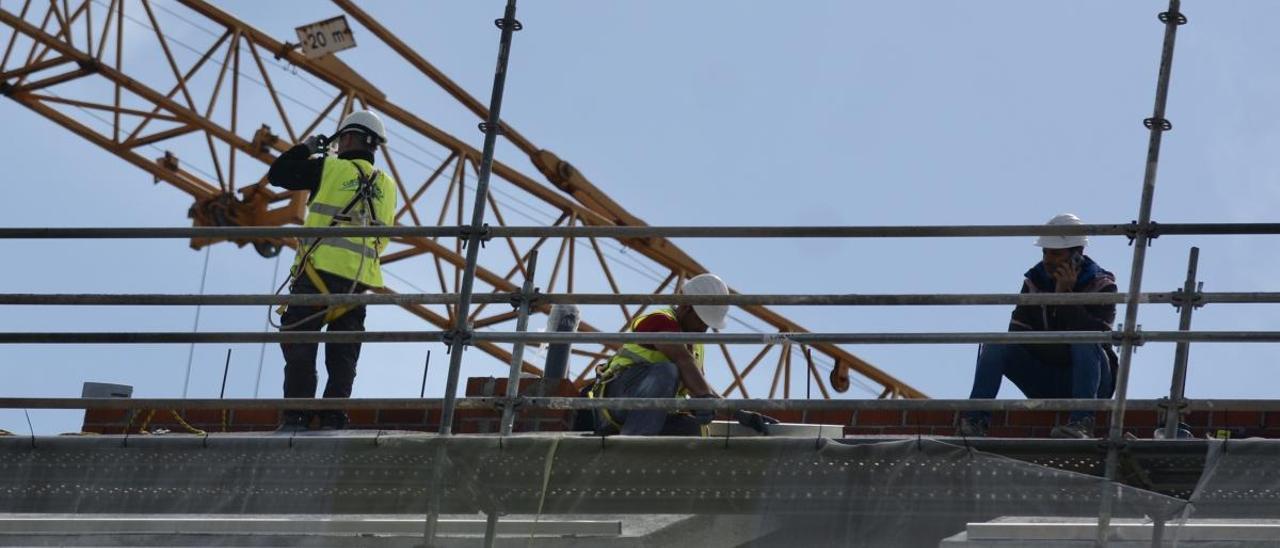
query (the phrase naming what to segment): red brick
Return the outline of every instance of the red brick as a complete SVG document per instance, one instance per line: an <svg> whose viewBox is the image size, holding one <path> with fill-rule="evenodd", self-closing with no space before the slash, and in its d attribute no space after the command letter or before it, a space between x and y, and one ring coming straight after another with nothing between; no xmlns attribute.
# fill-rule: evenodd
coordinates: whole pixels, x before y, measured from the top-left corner
<svg viewBox="0 0 1280 548"><path fill-rule="evenodd" d="M1271 411L1264 413L1263 427L1267 428L1280 428L1280 412L1274 411Z"/></svg>
<svg viewBox="0 0 1280 548"><path fill-rule="evenodd" d="M850 410L825 410L821 411L810 411L805 418L805 422L812 424L831 424L846 425L852 423L854 413Z"/></svg>
<svg viewBox="0 0 1280 548"><path fill-rule="evenodd" d="M347 411L350 425L357 428L366 427L376 427L378 410L368 409L352 409Z"/></svg>
<svg viewBox="0 0 1280 548"><path fill-rule="evenodd" d="M120 409L91 409L85 411L84 424L113 424L126 422L128 418L128 410Z"/></svg>
<svg viewBox="0 0 1280 548"><path fill-rule="evenodd" d="M954 428L956 424L956 413L949 411L907 411L904 420L904 424L908 426L939 427L943 427Z"/></svg>
<svg viewBox="0 0 1280 548"><path fill-rule="evenodd" d="M1033 427L1052 427L1058 423L1058 413L1054 411L1021 411L1013 411L1008 413L1007 425L1013 427L1020 427L1024 426Z"/></svg>
<svg viewBox="0 0 1280 548"><path fill-rule="evenodd" d="M784 423L799 423L804 422L803 412L791 410L776 410L764 413Z"/></svg>
<svg viewBox="0 0 1280 548"><path fill-rule="evenodd" d="M924 429L918 429L914 427L897 426L883 427L881 430L882 435L890 435L894 436L907 435L911 436L920 435L927 435L930 433Z"/></svg>
<svg viewBox="0 0 1280 548"><path fill-rule="evenodd" d="M454 426L454 431L461 433L493 433L498 432L498 421L490 419L468 419L466 420L456 420Z"/></svg>
<svg viewBox="0 0 1280 548"><path fill-rule="evenodd" d="M1210 413L1206 411L1193 411L1184 416L1183 420L1189 425L1195 427L1207 427L1210 423Z"/></svg>
<svg viewBox="0 0 1280 548"><path fill-rule="evenodd" d="M248 426L277 426L280 421L280 412L276 409L237 409L232 412L231 424L238 430Z"/></svg>
<svg viewBox="0 0 1280 548"><path fill-rule="evenodd" d="M995 426L1003 426L1007 425L1008 413L1004 411L996 411L991 413L990 425Z"/></svg>
<svg viewBox="0 0 1280 548"><path fill-rule="evenodd" d="M425 423L426 415L425 410L419 409L384 409L378 411L378 417L376 422L378 425L397 424L418 424Z"/></svg>
<svg viewBox="0 0 1280 548"><path fill-rule="evenodd" d="M882 431L882 427L845 426L844 429L844 435L852 435L875 436L881 435Z"/></svg>
<svg viewBox="0 0 1280 548"><path fill-rule="evenodd" d="M179 411L187 422L192 423L221 424L223 411L218 409L194 409L190 410L181 410ZM160 414L158 411L157 416Z"/></svg>
<svg viewBox="0 0 1280 548"><path fill-rule="evenodd" d="M1224 425L1237 428L1255 428L1260 427L1263 423L1262 412L1242 411L1228 411L1224 413Z"/></svg>
<svg viewBox="0 0 1280 548"><path fill-rule="evenodd" d="M465 393L466 396L491 396L497 393L496 383L497 379L493 377L472 377L467 379L467 383ZM493 386L489 391L485 388L490 386Z"/></svg>
<svg viewBox="0 0 1280 548"><path fill-rule="evenodd" d="M1000 426L993 426L988 431L988 436L1000 438L1029 438L1036 437L1036 428L1026 427Z"/></svg>
<svg viewBox="0 0 1280 548"><path fill-rule="evenodd" d="M854 417L852 424L860 426L899 426L903 424L903 412L899 411L883 410L863 410L857 412Z"/></svg>
<svg viewBox="0 0 1280 548"><path fill-rule="evenodd" d="M1132 410L1125 413L1125 425L1139 427L1149 426L1153 428L1163 421L1163 413L1158 414L1156 411L1148 410Z"/></svg>

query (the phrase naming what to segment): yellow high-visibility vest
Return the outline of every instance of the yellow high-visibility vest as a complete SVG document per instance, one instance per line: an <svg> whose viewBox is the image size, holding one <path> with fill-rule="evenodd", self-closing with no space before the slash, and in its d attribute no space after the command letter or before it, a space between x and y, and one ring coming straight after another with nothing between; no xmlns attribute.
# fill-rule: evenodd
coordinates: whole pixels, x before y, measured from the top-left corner
<svg viewBox="0 0 1280 548"><path fill-rule="evenodd" d="M653 363L674 362L662 352L639 344L627 343L622 346L601 371L601 378L607 380L626 368L638 365L645 365ZM674 310L666 307L633 319L629 328L633 333L636 327L644 320L654 315L664 315L675 321L676 317ZM694 344L691 352L699 371L704 373L704 346L700 344ZM686 391L682 385L678 395L685 395Z"/></svg>
<svg viewBox="0 0 1280 548"><path fill-rule="evenodd" d="M325 158L320 185L310 203L304 227L354 226L388 226L393 224L397 203L396 184L393 178L383 172L374 169L371 163L361 159L346 160L330 156ZM387 237L322 238L306 258L313 268L359 282L369 287L383 287L379 256L388 244ZM360 200L348 208L356 197L362 181L372 178L373 212ZM303 239L292 269L296 275L301 275L301 262L304 254L315 242L310 239ZM336 288L329 288L334 291L346 291ZM341 216L335 224L334 216Z"/></svg>

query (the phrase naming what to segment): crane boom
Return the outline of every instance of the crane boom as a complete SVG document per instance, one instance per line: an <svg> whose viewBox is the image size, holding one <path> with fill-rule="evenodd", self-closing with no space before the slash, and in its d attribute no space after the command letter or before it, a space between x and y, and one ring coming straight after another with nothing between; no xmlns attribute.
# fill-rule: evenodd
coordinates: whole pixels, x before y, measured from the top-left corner
<svg viewBox="0 0 1280 548"><path fill-rule="evenodd" d="M267 226L302 222L306 200L304 193L272 191L261 177L237 186L237 160L251 159L267 165L290 145L359 107L374 110L402 133L406 148L383 148L380 152L399 184L405 204L396 216L400 224L461 224L467 176L478 171L480 151L389 99L386 94L332 54L310 60L292 47L203 0L178 0L187 11L178 20L211 25L217 38L208 47L186 47L196 58L180 64L176 46L186 46L165 32L168 8L141 0L139 9L126 9L126 0L85 0L74 4L25 0L17 14L0 5L0 22L13 33L0 39L0 93L192 197L192 223L202 226ZM522 199L529 198L556 218L554 225L647 226L555 153L540 148L504 123L504 137L527 156L545 183L506 163L494 161L493 176ZM814 362L829 359L831 388L846 391L851 373L878 387L880 397L923 398L922 393L836 345L818 343L810 348L779 347L772 393L777 387L778 370L790 370L792 352L800 354L823 394L828 396L826 382ZM708 270L665 238L630 238L617 240L658 284L655 293L676 289L685 279ZM488 114L483 105L350 0L334 0L336 5L481 120ZM619 293L618 259L610 260L600 242L565 239L559 244L547 291L564 282L569 293L586 266ZM464 260L459 240L451 246L430 238L395 238L383 259L384 265L414 258L430 261L442 292L456 289ZM504 240L511 257L486 260L477 270L477 279L494 291L520 291L515 279L524 273L523 258L548 241L544 238L523 249L512 239ZM146 31L164 63L125 70L124 25L126 19ZM319 102L295 101L271 76L272 60L284 61L324 97ZM748 395L745 379L772 349L766 346L740 371L727 347L721 347L735 381L722 392ZM784 316L763 306L741 307L766 329L789 332L807 331ZM444 330L454 323L452 306L409 305L407 311ZM469 318L478 329L514 320L513 312L484 314L482 305ZM577 378L583 379L608 352L604 347L598 352L574 350L584 364ZM236 241L269 257L293 241ZM506 363L512 358L508 348L484 342L477 347ZM441 161L433 167L406 152L408 146L432 154ZM275 122L284 135L263 122L251 131L239 120L250 116ZM499 200L490 195L488 205L497 222L507 225ZM621 327L643 310L619 306ZM174 82L165 92L154 86L162 75ZM427 204L440 207L434 219L422 210ZM209 163L190 163L179 159L206 156ZM577 259L579 247L592 251L584 262ZM146 148L163 151L156 159L143 155ZM597 325L584 321L582 331L598 331ZM535 364L525 362L525 371L540 373ZM196 240L193 248L214 243Z"/></svg>

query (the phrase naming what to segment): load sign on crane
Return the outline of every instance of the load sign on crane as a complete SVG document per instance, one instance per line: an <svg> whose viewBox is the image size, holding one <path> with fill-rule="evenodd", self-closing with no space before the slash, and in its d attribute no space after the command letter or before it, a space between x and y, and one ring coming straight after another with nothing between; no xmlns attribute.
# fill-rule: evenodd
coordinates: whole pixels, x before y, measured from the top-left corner
<svg viewBox="0 0 1280 548"><path fill-rule="evenodd" d="M351 31L345 16L339 16L296 28L302 51L307 58L312 59L318 58L324 55L351 48L356 45Z"/></svg>

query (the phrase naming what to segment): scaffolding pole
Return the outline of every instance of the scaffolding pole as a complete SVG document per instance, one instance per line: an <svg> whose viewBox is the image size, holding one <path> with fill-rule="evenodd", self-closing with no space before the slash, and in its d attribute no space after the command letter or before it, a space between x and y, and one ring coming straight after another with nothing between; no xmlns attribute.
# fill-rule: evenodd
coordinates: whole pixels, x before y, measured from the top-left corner
<svg viewBox="0 0 1280 548"><path fill-rule="evenodd" d="M507 0L503 18L494 22L501 30L497 63L495 70L487 121L480 125L485 134L471 220L466 237L466 258L462 278L459 298L455 307L456 323L452 332L448 333L447 341L450 347L450 359L444 395L446 402L442 417L440 433L444 435L450 435L454 408L452 403L455 399L464 350L471 342L471 326L468 324L479 251L482 243L487 237L485 233L491 229L484 222L487 195L497 137L500 131L500 116L508 61L513 33L522 27L515 17L517 0Z"/></svg>
<svg viewBox="0 0 1280 548"><path fill-rule="evenodd" d="M1174 366L1171 382L1169 400L1169 407L1165 412L1163 431L1166 439L1176 439L1180 420L1181 405L1185 397L1185 385L1189 356L1190 341L1176 343ZM1189 254L1186 280L1179 295L1180 299L1176 305L1179 312L1179 331L1190 331L1193 311L1198 305L1199 288L1196 281L1199 255L1199 248L1191 247Z"/></svg>
<svg viewBox="0 0 1280 548"><path fill-rule="evenodd" d="M1126 303L1123 329L1126 335L1122 342L1115 389L1115 396L1107 438L1108 447L1105 469L1106 481L1099 511L1096 544L1105 547L1109 539L1115 492L1114 486L1118 471L1120 446L1122 441L1128 384L1137 329L1139 304L1136 298L1140 293L1150 235L1151 216L1163 132L1173 128L1165 116L1177 28L1186 22L1185 16L1180 13L1180 0L1170 0L1167 11L1159 16L1165 27L1152 116L1143 122L1150 131L1135 238L1128 294L1132 298Z"/></svg>

